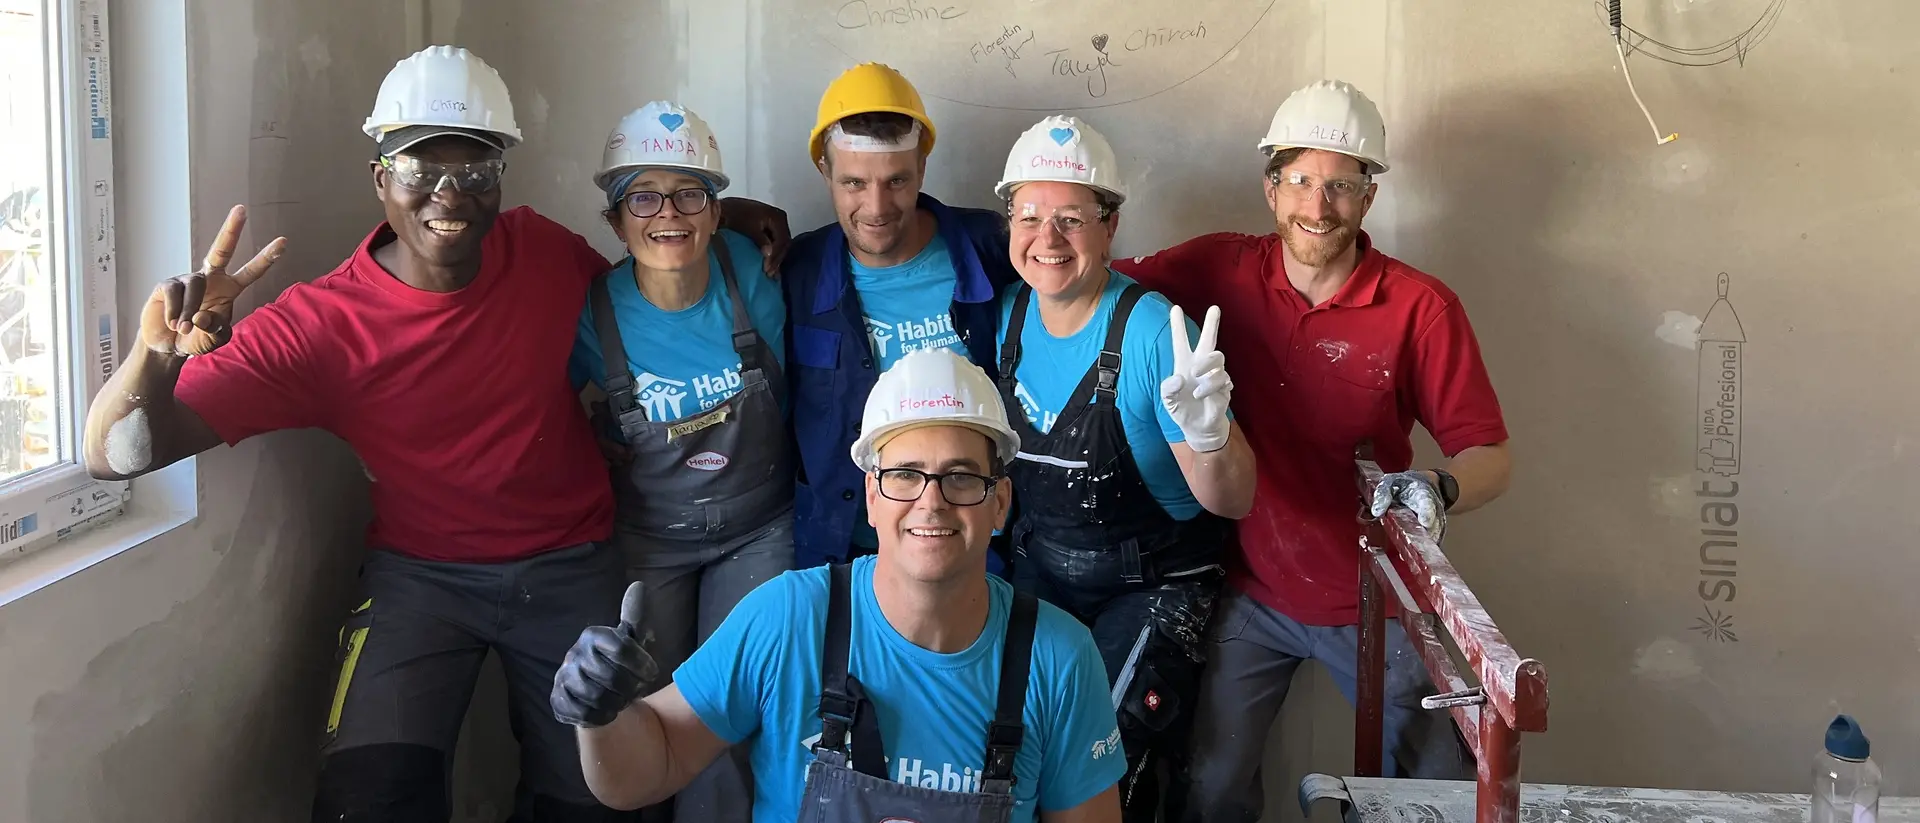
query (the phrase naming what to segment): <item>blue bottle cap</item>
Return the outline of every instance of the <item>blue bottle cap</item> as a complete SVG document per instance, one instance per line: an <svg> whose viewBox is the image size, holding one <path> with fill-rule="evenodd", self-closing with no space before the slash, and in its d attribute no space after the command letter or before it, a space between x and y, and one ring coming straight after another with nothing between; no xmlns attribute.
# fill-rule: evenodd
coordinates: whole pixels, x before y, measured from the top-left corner
<svg viewBox="0 0 1920 823"><path fill-rule="evenodd" d="M1836 717L1829 726L1825 738L1825 748L1828 753L1836 757L1849 760L1862 761L1868 759L1870 751L1870 742L1852 716L1843 714Z"/></svg>

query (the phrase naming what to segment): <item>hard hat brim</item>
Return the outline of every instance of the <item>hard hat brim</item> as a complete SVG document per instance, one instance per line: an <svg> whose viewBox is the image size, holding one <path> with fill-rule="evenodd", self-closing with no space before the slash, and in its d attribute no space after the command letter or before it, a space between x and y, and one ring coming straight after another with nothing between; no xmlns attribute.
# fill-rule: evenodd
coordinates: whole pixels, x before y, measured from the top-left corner
<svg viewBox="0 0 1920 823"><path fill-rule="evenodd" d="M1362 163L1364 174L1375 175L1386 172L1389 168L1388 164L1376 159L1368 157L1330 145L1302 142L1270 142L1262 141L1258 147L1264 156L1269 158L1277 152L1292 149L1308 149L1324 151L1354 158Z"/></svg>
<svg viewBox="0 0 1920 823"><path fill-rule="evenodd" d="M855 462L865 473L876 470L879 453L886 444L903 433L916 429L937 426L956 426L971 429L987 437L995 446L1002 464L1011 464L1018 450L1018 435L1008 428L999 428L986 418L964 417L944 417L908 420L878 427L855 443Z"/></svg>
<svg viewBox="0 0 1920 823"><path fill-rule="evenodd" d="M627 173L636 171L643 172L655 170L673 171L710 179L713 185L713 193L717 195L730 185L730 178L726 175L701 166L690 164L653 163L636 163L607 169L594 176L594 184L604 191L610 183Z"/></svg>
<svg viewBox="0 0 1920 823"><path fill-rule="evenodd" d="M1085 180L1063 177L1035 177L1001 181L995 188L995 195L1003 200L1009 199L1017 187L1031 183L1048 182L1068 183L1083 186L1097 192L1104 193L1113 198L1116 206L1123 204L1127 198L1127 194L1114 188L1086 182Z"/></svg>
<svg viewBox="0 0 1920 823"><path fill-rule="evenodd" d="M503 152L511 146L508 136L476 129L433 125L412 125L388 130L381 135L379 149L382 155L393 156L422 142L444 136L464 137Z"/></svg>
<svg viewBox="0 0 1920 823"><path fill-rule="evenodd" d="M876 106L855 111L846 112L836 119L816 124L810 135L809 142L810 157L816 162L825 158L825 134L835 124L847 118L863 114L888 113L905 115L921 123L923 134L919 149L923 157L932 153L936 140L936 130L930 118L924 113L907 107L897 106Z"/></svg>

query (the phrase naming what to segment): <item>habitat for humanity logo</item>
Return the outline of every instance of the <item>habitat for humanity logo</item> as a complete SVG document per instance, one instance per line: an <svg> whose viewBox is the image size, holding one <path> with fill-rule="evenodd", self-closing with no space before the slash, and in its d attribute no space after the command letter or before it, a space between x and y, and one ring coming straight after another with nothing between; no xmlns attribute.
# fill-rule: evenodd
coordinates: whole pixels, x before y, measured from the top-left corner
<svg viewBox="0 0 1920 823"><path fill-rule="evenodd" d="M1056 413L1043 410L1037 401L1022 383L1016 382L1014 394L1021 405L1024 413L1030 424L1043 434L1049 432L1057 421L1058 417Z"/></svg>
<svg viewBox="0 0 1920 823"><path fill-rule="evenodd" d="M877 356L883 360L918 350L954 347L961 343L961 336L955 332L949 313L943 311L935 316L926 317L918 321L904 320L897 323L890 323L868 316L865 320L870 341Z"/></svg>
<svg viewBox="0 0 1920 823"><path fill-rule="evenodd" d="M655 421L677 420L686 414L712 408L727 399L742 386L742 376L737 366L723 369L719 375L701 374L690 381L669 379L646 371L636 376L636 400L646 411L649 419ZM688 407L685 401L691 396L697 400L697 409Z"/></svg>
<svg viewBox="0 0 1920 823"><path fill-rule="evenodd" d="M1730 278L1724 271L1716 277L1717 297L1701 324L1697 352L1697 401L1692 417L1696 436L1693 446L1697 480L1696 497L1701 501L1696 590L1704 611L1696 617L1690 629L1715 642L1738 642L1731 605L1737 596L1739 539L1738 476L1741 470L1744 381L1744 330L1729 300Z"/></svg>

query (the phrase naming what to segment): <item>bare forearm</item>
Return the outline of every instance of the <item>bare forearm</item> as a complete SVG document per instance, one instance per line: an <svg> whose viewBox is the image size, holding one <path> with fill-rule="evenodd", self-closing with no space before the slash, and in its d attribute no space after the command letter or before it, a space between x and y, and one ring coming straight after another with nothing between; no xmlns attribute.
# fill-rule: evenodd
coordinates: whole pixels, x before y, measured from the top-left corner
<svg viewBox="0 0 1920 823"><path fill-rule="evenodd" d="M1256 469L1254 457L1238 424L1233 423L1226 446L1211 452L1197 452L1184 444L1177 444L1174 449L1177 460L1196 500L1208 511L1234 520L1244 517L1250 512L1254 495Z"/></svg>
<svg viewBox="0 0 1920 823"><path fill-rule="evenodd" d="M84 458L90 474L99 479L125 479L151 472L218 444L218 439L195 412L176 401L173 393L185 358L157 352L138 344L124 363L109 379L89 407L84 434Z"/></svg>
<svg viewBox="0 0 1920 823"><path fill-rule="evenodd" d="M1457 514L1474 510L1491 502L1506 492L1510 484L1511 460L1508 444L1504 443L1468 448L1454 455L1442 468L1454 477L1459 489L1459 497L1448 514Z"/></svg>
<svg viewBox="0 0 1920 823"><path fill-rule="evenodd" d="M619 714L611 724L596 728L580 728L577 732L582 766L589 789L604 804L615 809L630 810L653 804L672 796L682 786L674 785L670 752L665 731L659 716L645 701L637 701Z"/></svg>

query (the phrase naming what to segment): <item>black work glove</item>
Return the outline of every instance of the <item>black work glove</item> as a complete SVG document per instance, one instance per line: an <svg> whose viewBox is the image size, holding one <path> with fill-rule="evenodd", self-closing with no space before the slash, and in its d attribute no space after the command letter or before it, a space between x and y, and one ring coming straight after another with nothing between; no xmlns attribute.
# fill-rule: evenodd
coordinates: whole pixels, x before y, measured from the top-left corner
<svg viewBox="0 0 1920 823"><path fill-rule="evenodd" d="M568 652L556 673L551 705L557 720L577 727L596 728L612 722L617 715L641 696L641 690L657 676L657 664L640 645L638 630L643 604L643 584L635 582L628 587L622 602L619 627L594 626L587 628Z"/></svg>

